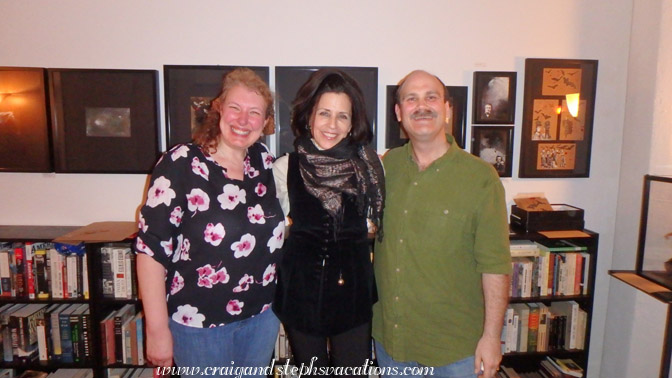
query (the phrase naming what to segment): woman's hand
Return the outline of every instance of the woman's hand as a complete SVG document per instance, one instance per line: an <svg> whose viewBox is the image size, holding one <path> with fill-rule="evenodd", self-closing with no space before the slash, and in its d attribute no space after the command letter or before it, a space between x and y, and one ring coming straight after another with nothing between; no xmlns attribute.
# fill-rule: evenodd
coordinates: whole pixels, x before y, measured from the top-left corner
<svg viewBox="0 0 672 378"><path fill-rule="evenodd" d="M161 327L156 330L147 330L146 353L147 360L155 367L171 367L173 359L173 344L172 335L168 327Z"/></svg>

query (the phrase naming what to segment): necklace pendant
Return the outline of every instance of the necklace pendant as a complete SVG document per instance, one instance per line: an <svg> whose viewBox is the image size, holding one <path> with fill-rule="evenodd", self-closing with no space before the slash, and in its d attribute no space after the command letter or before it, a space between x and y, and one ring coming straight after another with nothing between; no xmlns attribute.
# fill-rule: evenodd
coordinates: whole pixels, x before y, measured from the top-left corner
<svg viewBox="0 0 672 378"><path fill-rule="evenodd" d="M339 286L343 286L345 282L343 278L342 279L342 275L339 274L339 278L337 282Z"/></svg>

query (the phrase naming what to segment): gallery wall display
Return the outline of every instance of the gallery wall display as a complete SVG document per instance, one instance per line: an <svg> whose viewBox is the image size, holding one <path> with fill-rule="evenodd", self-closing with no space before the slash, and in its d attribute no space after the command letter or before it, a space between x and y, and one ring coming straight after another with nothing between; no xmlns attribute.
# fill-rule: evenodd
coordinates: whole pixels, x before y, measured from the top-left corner
<svg viewBox="0 0 672 378"><path fill-rule="evenodd" d="M515 112L516 84L517 72L474 72L472 109L473 109L472 123L477 124L513 124L515 120Z"/></svg>
<svg viewBox="0 0 672 378"><path fill-rule="evenodd" d="M336 67L318 66L306 67L275 67L275 87L277 103L276 144L276 155L281 156L294 150L293 144L294 136L290 126L291 106L299 89L308 79L312 73L322 68L337 68L348 74L359 84L364 96L367 116L371 124L374 136L370 146L375 149L376 145L378 72L378 67Z"/></svg>
<svg viewBox="0 0 672 378"><path fill-rule="evenodd" d="M445 86L448 93L447 100L451 106L451 110L447 116L446 125L446 133L451 134L457 143L461 148L465 148L466 123L467 99L468 87L464 86ZM397 119L395 111L395 99L398 85L387 85L386 90L386 148L393 148L403 145L408 142L408 138Z"/></svg>
<svg viewBox="0 0 672 378"><path fill-rule="evenodd" d="M479 157L494 167L500 177L512 177L513 137L514 126L472 126L471 139L472 139L471 152L474 155Z"/></svg>
<svg viewBox="0 0 672 378"><path fill-rule="evenodd" d="M49 127L49 119L47 111L47 101L45 88L46 78L46 71L42 68L6 67L0 67L0 172L53 172Z"/></svg>
<svg viewBox="0 0 672 378"><path fill-rule="evenodd" d="M598 64L598 60L550 59L525 59L525 83L519 178L541 178L588 177L590 172L590 161Z"/></svg>
<svg viewBox="0 0 672 378"><path fill-rule="evenodd" d="M158 72L154 70L62 69L48 69L54 154L55 171L61 173L150 173L159 155Z"/></svg>
<svg viewBox="0 0 672 378"><path fill-rule="evenodd" d="M168 149L179 143L186 143L192 141L192 132L202 123L210 108L210 102L221 92L223 76L239 66L185 65L164 65L164 79L166 122L166 136ZM248 67L265 81L269 84L269 67Z"/></svg>

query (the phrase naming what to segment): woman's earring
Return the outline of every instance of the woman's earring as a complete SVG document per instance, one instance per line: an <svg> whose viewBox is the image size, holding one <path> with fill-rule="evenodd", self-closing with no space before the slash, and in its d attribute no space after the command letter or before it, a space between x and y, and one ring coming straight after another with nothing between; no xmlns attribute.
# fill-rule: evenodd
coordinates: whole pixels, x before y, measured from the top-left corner
<svg viewBox="0 0 672 378"><path fill-rule="evenodd" d="M311 128L310 124L307 124L306 128L308 129L306 130L311 130Z"/></svg>

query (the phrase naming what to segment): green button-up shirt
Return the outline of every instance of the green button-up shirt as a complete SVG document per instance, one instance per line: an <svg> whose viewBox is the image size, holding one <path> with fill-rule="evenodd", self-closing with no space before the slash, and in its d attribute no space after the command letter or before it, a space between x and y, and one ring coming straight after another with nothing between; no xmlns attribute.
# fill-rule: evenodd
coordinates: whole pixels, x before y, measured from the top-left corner
<svg viewBox="0 0 672 378"><path fill-rule="evenodd" d="M458 361L474 354L477 343L483 332L484 314L484 299L482 287L482 273L509 274L511 269L504 189L497 174L492 166L459 148L449 135L449 151L421 172L412 158L411 144L389 151L384 159L387 195L384 217L384 240L375 244L374 262L380 300L374 307L373 336L396 361L415 361L428 366L442 366Z"/></svg>

